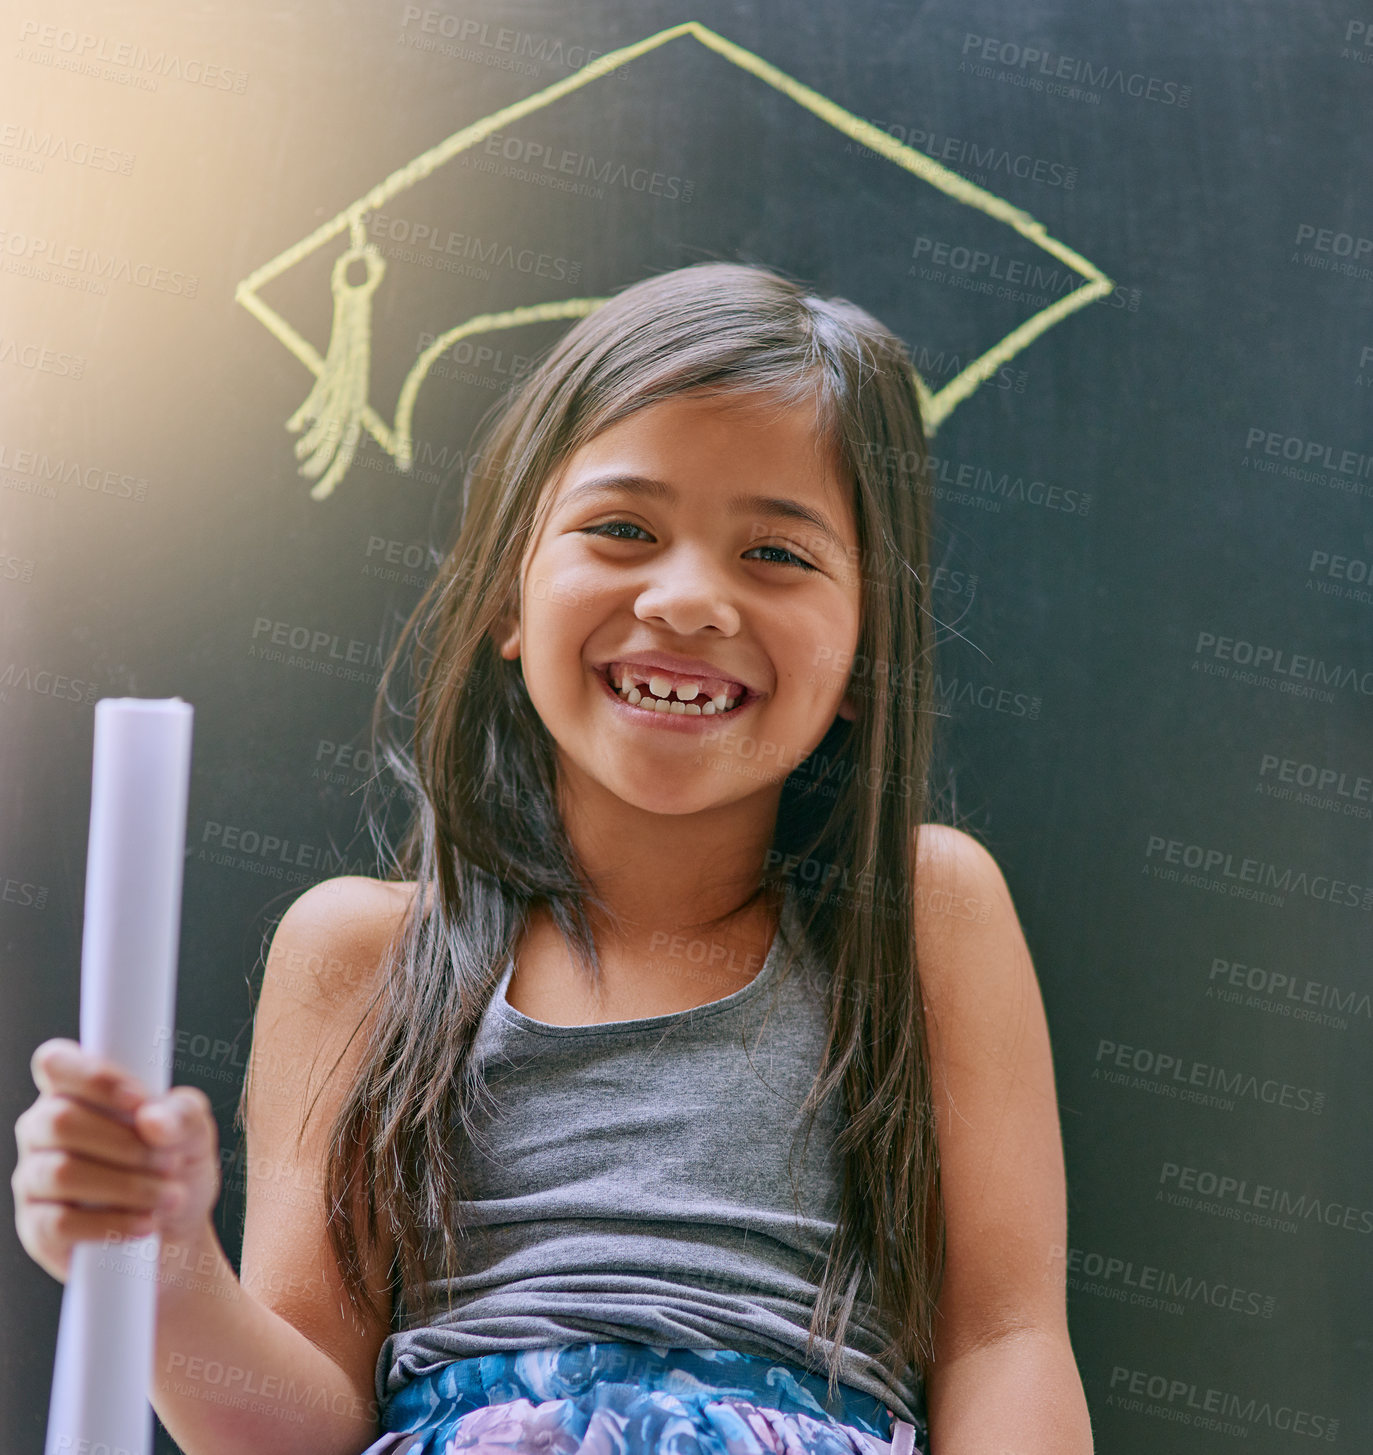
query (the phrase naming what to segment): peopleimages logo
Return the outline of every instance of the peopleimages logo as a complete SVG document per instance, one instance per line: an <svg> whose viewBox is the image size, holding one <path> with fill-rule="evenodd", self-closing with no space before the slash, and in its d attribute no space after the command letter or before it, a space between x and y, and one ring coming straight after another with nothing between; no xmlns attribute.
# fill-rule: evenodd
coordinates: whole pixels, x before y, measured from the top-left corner
<svg viewBox="0 0 1373 1455"><path fill-rule="evenodd" d="M1005 300L1045 307L1055 298L1071 293L1081 287L1081 275L1073 270L954 243L921 234L914 239L907 276ZM1142 290L1117 284L1110 293L1097 301L1098 305L1119 308L1138 313Z"/></svg>
<svg viewBox="0 0 1373 1455"><path fill-rule="evenodd" d="M1347 26L1344 37L1345 44L1341 52L1341 57L1363 64L1373 64L1373 21L1351 20Z"/></svg>
<svg viewBox="0 0 1373 1455"><path fill-rule="evenodd" d="M1359 279L1373 278L1373 238L1316 226L1310 223L1300 223L1297 228L1295 246L1290 261L1320 271L1332 272Z"/></svg>
<svg viewBox="0 0 1373 1455"><path fill-rule="evenodd" d="M1329 662L1308 653L1293 652L1287 648L1200 630L1195 640L1193 669L1255 685L1272 686L1299 696L1313 696L1324 701L1333 701L1330 688L1349 691L1361 695L1373 695L1373 669L1344 662Z"/></svg>
<svg viewBox="0 0 1373 1455"><path fill-rule="evenodd" d="M494 268L571 283L577 282L581 272L581 262L503 241L446 228L434 220L422 222L378 212L372 217L368 230L375 241L386 243L408 244L413 255L401 258L406 261L425 260L424 254L447 255L478 263L487 279Z"/></svg>
<svg viewBox="0 0 1373 1455"><path fill-rule="evenodd" d="M1373 475L1373 454L1336 446L1325 441L1311 440L1255 426L1246 430L1245 449L1248 454L1267 456L1346 475L1368 478Z"/></svg>
<svg viewBox="0 0 1373 1455"><path fill-rule="evenodd" d="M0 335L0 363L6 363L32 371L80 380L84 374L86 362L84 356L65 353L47 346Z"/></svg>
<svg viewBox="0 0 1373 1455"><path fill-rule="evenodd" d="M92 492L140 501L146 500L149 483L146 478L63 457L53 458L41 450L14 448L0 440L0 475L6 478L5 488L23 489L46 498L56 498L55 485L77 485ZM10 477L20 477L11 484Z"/></svg>
<svg viewBox="0 0 1373 1455"><path fill-rule="evenodd" d="M21 22L17 58L110 80L117 77L127 83L137 83L136 89L156 91L158 78L180 80L191 84L242 95L247 89L249 73L163 49L153 50L138 42L122 40L108 34L95 34L31 20Z"/></svg>
<svg viewBox="0 0 1373 1455"><path fill-rule="evenodd" d="M1125 1411L1144 1413L1234 1437L1247 1437L1250 1427L1259 1426L1332 1442L1337 1438L1340 1422L1337 1417L1254 1396L1246 1396L1214 1387L1201 1387L1194 1381L1117 1365L1113 1367L1107 1404Z"/></svg>
<svg viewBox="0 0 1373 1455"><path fill-rule="evenodd" d="M1307 571L1306 590L1373 605L1373 591L1369 584L1373 579L1373 563L1367 559L1316 548L1311 551Z"/></svg>
<svg viewBox="0 0 1373 1455"><path fill-rule="evenodd" d="M1350 1016L1373 1021L1373 994L1309 979L1305 976L1229 960L1223 957L1212 957L1206 992L1206 997L1337 1029L1348 1029Z"/></svg>
<svg viewBox="0 0 1373 1455"><path fill-rule="evenodd" d="M1316 1221L1334 1229L1362 1233L1373 1233L1373 1210L1324 1198L1310 1193L1294 1194L1280 1187L1165 1160L1161 1165L1156 1201L1207 1211L1215 1210L1201 1206L1190 1194L1214 1201L1230 1219L1267 1225L1273 1219L1263 1214L1294 1220L1293 1229L1302 1222Z"/></svg>
<svg viewBox="0 0 1373 1455"><path fill-rule="evenodd" d="M1055 160L1012 152L1004 146L990 143L985 145L963 138L942 135L937 131L882 122L869 118L869 124L896 140L941 162L951 164L976 177L987 178L996 173L1067 190L1075 189L1078 169ZM844 150L865 159L884 160L880 153L857 142L847 142Z"/></svg>
<svg viewBox="0 0 1373 1455"><path fill-rule="evenodd" d="M1326 441L1308 439L1252 425L1247 431L1241 463L1243 467L1300 481L1314 483L1347 494L1368 495L1373 488L1373 453L1336 446Z"/></svg>
<svg viewBox="0 0 1373 1455"><path fill-rule="evenodd" d="M0 703L10 702L11 691L20 689L57 700L91 703L96 700L98 684L44 668L34 669L31 665L10 661L0 673Z"/></svg>
<svg viewBox="0 0 1373 1455"><path fill-rule="evenodd" d="M460 48L467 48L467 58L475 58L475 52L483 47L516 59L502 68L537 77L543 65L576 72L605 54L580 43L565 46L561 38L541 33L524 32L504 26L493 28L488 21L460 17L435 8L422 8L418 5L405 5L401 24L402 36L414 22L421 34L439 36L456 42L456 47L445 49L445 53L461 54Z"/></svg>
<svg viewBox="0 0 1373 1455"><path fill-rule="evenodd" d="M325 847L254 829L207 819L193 857L198 861L218 866L236 867L267 877L294 879L368 872L363 861L350 862L343 853L332 846Z"/></svg>
<svg viewBox="0 0 1373 1455"><path fill-rule="evenodd" d="M197 296L199 278L168 267L114 253L103 253L83 245L10 230L0 230L0 253L8 260L19 260L44 281L50 280L49 268L71 273L88 275L88 281L100 287L111 281L131 284L151 290L193 299ZM24 271L16 266L8 271Z"/></svg>
<svg viewBox="0 0 1373 1455"><path fill-rule="evenodd" d="M1330 767L1264 753L1261 758L1257 791L1273 798L1360 818L1373 818L1373 776L1356 774Z"/></svg>
<svg viewBox="0 0 1373 1455"><path fill-rule="evenodd" d="M1190 104L1192 86L1136 72L1127 74L1122 68L1108 64L1094 65L1091 61L1060 54L1048 48L1029 46L967 32L962 45L963 62L960 68L971 70L973 74L994 74L984 66L979 68L974 62L993 63L1009 70L1033 89L1055 94L1065 88L1052 83L1068 82L1105 92L1113 91L1160 104L1185 108Z"/></svg>
<svg viewBox="0 0 1373 1455"><path fill-rule="evenodd" d="M1145 871L1162 880L1228 892L1235 897L1254 898L1266 903L1283 904L1282 895L1293 894L1328 903L1373 912L1373 889L1324 874L1312 874L1305 870L1236 854L1229 850L1151 834L1147 839ZM1182 875L1175 865L1195 872Z"/></svg>
<svg viewBox="0 0 1373 1455"><path fill-rule="evenodd" d="M381 647L359 639L344 640L335 632L259 617L254 622L248 657L298 667L347 680L375 682L383 663Z"/></svg>
<svg viewBox="0 0 1373 1455"><path fill-rule="evenodd" d="M1323 1112L1327 1098L1324 1091L1257 1076L1246 1071L1232 1070L1174 1053L1123 1044L1105 1038L1099 1039L1092 1078L1162 1093L1231 1110L1235 1103L1227 1098L1246 1098L1265 1104L1318 1115ZM1217 1097L1199 1093L1220 1093Z"/></svg>
<svg viewBox="0 0 1373 1455"><path fill-rule="evenodd" d="M17 153L23 170L44 171L46 160L57 160L99 171L115 172L126 176L131 174L136 160L135 154L47 129L40 132L29 126L13 122L0 123L0 149Z"/></svg>
<svg viewBox="0 0 1373 1455"><path fill-rule="evenodd" d="M1168 1269L1109 1254L1069 1247L1066 1258L1067 1284L1076 1291L1176 1314L1185 1313L1187 1305L1205 1304L1220 1311L1271 1319L1276 1306L1275 1296L1235 1286L1226 1280L1189 1273L1184 1275Z"/></svg>

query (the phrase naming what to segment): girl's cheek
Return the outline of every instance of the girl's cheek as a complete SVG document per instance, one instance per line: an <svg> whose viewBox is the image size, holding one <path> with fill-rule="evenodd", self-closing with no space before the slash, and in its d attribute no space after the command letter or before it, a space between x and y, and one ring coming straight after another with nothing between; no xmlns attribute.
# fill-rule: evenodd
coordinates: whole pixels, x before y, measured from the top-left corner
<svg viewBox="0 0 1373 1455"><path fill-rule="evenodd" d="M562 612L586 612L610 600L617 594L614 582L603 573L591 567L581 569L545 573L537 577L531 577L528 587L529 597L549 608Z"/></svg>
<svg viewBox="0 0 1373 1455"><path fill-rule="evenodd" d="M561 610L577 609L588 604L595 595L585 574L574 572L544 571L531 573L526 583L526 601Z"/></svg>

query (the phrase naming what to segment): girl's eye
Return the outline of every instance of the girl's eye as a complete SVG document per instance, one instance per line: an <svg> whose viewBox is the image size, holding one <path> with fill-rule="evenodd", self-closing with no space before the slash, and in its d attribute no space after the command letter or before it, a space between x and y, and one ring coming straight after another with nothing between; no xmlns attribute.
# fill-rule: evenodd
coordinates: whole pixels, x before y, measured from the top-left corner
<svg viewBox="0 0 1373 1455"><path fill-rule="evenodd" d="M637 530L644 534L641 527L627 521L614 521L607 523L585 528L583 533L598 535L605 534L619 527L624 527L631 530ZM627 537L613 535L612 539L627 539Z"/></svg>
<svg viewBox="0 0 1373 1455"><path fill-rule="evenodd" d="M647 535L643 528L631 522L623 521L613 521L604 524L583 528L583 533L606 536L611 539L626 540L632 537L609 534L620 527ZM768 551L775 552L788 559L769 561L770 564L793 564L808 571L813 571L818 569L786 548L775 546L761 546L752 549L756 551Z"/></svg>
<svg viewBox="0 0 1373 1455"><path fill-rule="evenodd" d="M774 546L761 546L753 549L761 551L772 551L789 558L786 562L774 562L778 564L789 564L793 563L809 571L818 569L785 548Z"/></svg>

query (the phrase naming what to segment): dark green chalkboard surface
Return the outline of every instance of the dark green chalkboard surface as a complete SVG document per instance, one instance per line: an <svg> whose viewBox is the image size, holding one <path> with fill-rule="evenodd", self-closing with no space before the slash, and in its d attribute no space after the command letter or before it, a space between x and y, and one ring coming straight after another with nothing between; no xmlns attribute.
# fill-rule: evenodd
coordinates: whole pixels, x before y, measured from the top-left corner
<svg viewBox="0 0 1373 1455"><path fill-rule="evenodd" d="M32 1097L27 1058L40 1039L75 1033L93 706L99 696L184 696L197 710L174 1073L216 1100L228 1155L263 935L305 885L376 865L358 818L379 659L453 533L471 433L484 412L593 300L648 274L711 258L762 262L869 308L910 343L936 427L927 479L938 519L940 783L1004 868L1035 956L1052 1030L1069 1176L1069 1314L1102 1453L1372 1449L1373 1175L1367 1153L1373 1034L1373 211L1366 179L1373 98L1373 18L1334 0L1060 5L1041 0L802 6L773 3L245 4L18 8L0 62L0 600L0 930L5 978L0 1085L9 1122ZM60 1292L4 1231L3 1427L15 1455L41 1450ZM242 1172L229 1156L221 1227L236 1250Z"/></svg>

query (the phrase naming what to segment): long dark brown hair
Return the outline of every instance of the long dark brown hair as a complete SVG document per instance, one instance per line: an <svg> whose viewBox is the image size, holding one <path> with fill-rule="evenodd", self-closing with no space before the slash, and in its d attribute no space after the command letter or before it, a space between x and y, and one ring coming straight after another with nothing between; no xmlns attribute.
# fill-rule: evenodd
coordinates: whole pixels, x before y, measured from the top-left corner
<svg viewBox="0 0 1373 1455"><path fill-rule="evenodd" d="M859 707L855 723L837 718L815 752L785 780L762 882L746 904L789 886L798 894L806 936L829 967L829 1039L804 1107L809 1125L837 1086L848 1115L835 1147L844 1171L840 1211L805 1350L826 1339L831 1391L855 1300L867 1299L889 1338L879 1358L898 1380L909 1363L924 1374L932 1358L934 1313L944 1266L944 1225L928 1049L915 945L915 835L926 812L934 714L925 445L916 379L904 344L866 311L757 266L710 262L651 277L615 295L565 333L481 422L463 480L463 508L453 544L388 656L372 720L373 748L400 780L410 819L397 851L379 838L389 880L415 881L417 890L390 944L370 1010L364 1055L334 1123L327 1178L332 1246L355 1307L367 1300L361 1255L387 1237L395 1250L391 1286L410 1307L425 1281L456 1274L467 1188L459 1154L486 1091L470 1055L475 1033L532 906L543 904L593 984L599 970L589 912L608 913L574 851L559 814L554 743L528 697L519 665L498 656L501 624L518 604L521 567L548 481L572 452L606 428L650 404L694 389L817 402L817 425L853 482L862 583L860 636L850 688ZM412 712L392 702L392 683L411 635Z"/></svg>

